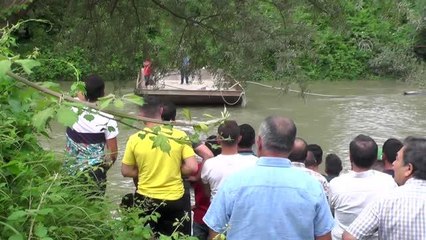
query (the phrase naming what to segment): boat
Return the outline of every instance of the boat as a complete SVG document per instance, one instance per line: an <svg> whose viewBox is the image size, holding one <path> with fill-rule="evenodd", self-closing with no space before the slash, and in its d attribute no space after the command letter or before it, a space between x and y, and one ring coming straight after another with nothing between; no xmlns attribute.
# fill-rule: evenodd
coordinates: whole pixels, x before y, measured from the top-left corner
<svg viewBox="0 0 426 240"><path fill-rule="evenodd" d="M426 95L426 91L404 91L403 95Z"/></svg>
<svg viewBox="0 0 426 240"><path fill-rule="evenodd" d="M205 105L217 105L240 106L245 106L245 92L240 83L232 80L224 80L224 77L219 77L211 73L205 69L202 69L195 74L189 77L189 84L180 84L180 71L172 71L155 81L155 84L145 87L143 82L139 80L140 78L136 81L135 94L142 96L154 96L158 97L164 101L170 101L177 105L191 106L196 105L200 106Z"/></svg>

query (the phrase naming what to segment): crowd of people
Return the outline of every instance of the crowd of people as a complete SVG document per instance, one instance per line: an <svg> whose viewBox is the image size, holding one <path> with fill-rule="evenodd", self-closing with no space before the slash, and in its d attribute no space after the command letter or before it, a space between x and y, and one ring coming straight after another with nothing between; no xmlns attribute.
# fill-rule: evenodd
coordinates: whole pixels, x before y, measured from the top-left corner
<svg viewBox="0 0 426 240"><path fill-rule="evenodd" d="M182 233L195 236L199 239L212 239L224 233L228 239L348 239L426 239L426 138L408 137L402 142L391 137L384 144L378 157L379 147L372 137L360 134L349 143L349 158L351 170L342 174L342 160L335 154L331 153L325 156L325 175L318 171L323 159L323 150L318 144L309 144L297 134L296 124L289 117L269 116L261 123L257 134L250 124L239 124L233 120L226 120L218 127L216 135L208 137L205 141L188 143L177 140L188 139L186 132L168 124L146 121L143 130L131 135L128 139L121 163L122 176L133 178L137 191L129 197L132 201L123 205L143 208L146 214L159 213L160 219L148 222L154 231L166 235L172 234L176 228ZM99 112L91 112L95 119L88 119L84 110L75 124L67 130L67 152L70 157L64 166L73 174L79 171L88 172L91 179L96 182L97 194L105 194L106 172L117 158L117 125L112 116ZM140 117L175 122L177 108L171 103L164 103L153 97L146 97L144 105L140 107ZM93 102L104 95L103 81L97 75L85 79L86 91L83 100ZM155 146L155 136L167 137L169 146L166 151ZM191 206L190 187L194 191L195 205ZM376 171L378 159L382 160L381 169ZM176 226L176 219L183 220Z"/></svg>

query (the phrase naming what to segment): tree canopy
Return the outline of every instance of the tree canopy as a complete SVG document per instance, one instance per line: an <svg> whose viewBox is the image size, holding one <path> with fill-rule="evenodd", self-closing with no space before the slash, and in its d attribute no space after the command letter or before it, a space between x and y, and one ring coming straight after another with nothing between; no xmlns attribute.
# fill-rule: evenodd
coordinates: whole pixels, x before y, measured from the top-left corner
<svg viewBox="0 0 426 240"><path fill-rule="evenodd" d="M20 53L25 55L34 52L35 46L39 58L44 59L54 58L73 63L84 73L97 72L112 80L134 80L144 58L152 59L156 72L160 74L178 67L184 54L190 56L192 64L196 69L205 66L214 71L221 70L239 80L276 80L291 82L307 79L355 79L372 76L405 77L412 71L416 61L413 49L416 45L426 44L426 40L421 33L425 27L424 12L425 4L416 0L387 1L383 0L366 1L358 0L341 1L321 0L242 0L212 0L146 0L142 1L128 0L123 1L113 0L102 1L92 0L80 1L74 0L62 2L52 0L36 1L10 1L5 2L4 19L14 20L18 17L44 19L50 21L51 25L28 24L27 29L19 31ZM72 70L64 63L51 62L38 69L34 76L48 80L70 78Z"/></svg>

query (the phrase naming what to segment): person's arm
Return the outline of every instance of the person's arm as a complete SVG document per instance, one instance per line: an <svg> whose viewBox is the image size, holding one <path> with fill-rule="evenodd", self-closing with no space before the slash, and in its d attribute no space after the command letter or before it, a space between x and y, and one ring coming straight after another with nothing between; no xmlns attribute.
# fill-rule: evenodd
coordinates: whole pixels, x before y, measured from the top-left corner
<svg viewBox="0 0 426 240"><path fill-rule="evenodd" d="M346 231L345 231L342 236L342 240L357 240L355 237Z"/></svg>
<svg viewBox="0 0 426 240"><path fill-rule="evenodd" d="M115 136L114 138L108 139L107 138L106 145L108 150L107 159L110 159L112 162L113 165L115 161L116 161L118 153L118 151L117 138Z"/></svg>
<svg viewBox="0 0 426 240"><path fill-rule="evenodd" d="M202 158L202 164L199 166L202 167L205 161L210 158L214 157L214 156L210 149L204 144L201 144L194 148L196 154ZM194 182L199 181L201 178L201 171L199 170L198 169L197 174L193 175L188 178L189 181Z"/></svg>
<svg viewBox="0 0 426 240"><path fill-rule="evenodd" d="M324 191L321 187L320 185L317 185L320 192L319 199L318 197L318 201L316 204L316 215L314 221L314 231L315 239L318 240L331 240L331 230L333 229L335 222L332 216L328 202L327 198Z"/></svg>
<svg viewBox="0 0 426 240"><path fill-rule="evenodd" d="M138 170L136 165L129 165L122 163L121 172L124 177L128 177L137 178L138 176Z"/></svg>
<svg viewBox="0 0 426 240"><path fill-rule="evenodd" d="M211 229L209 229L209 235L208 239L211 240L220 240L220 237L216 237L220 234Z"/></svg>
<svg viewBox="0 0 426 240"><path fill-rule="evenodd" d="M204 144L200 144L194 149L196 154L202 158L204 163L207 159L214 157L214 156L211 150Z"/></svg>
<svg viewBox="0 0 426 240"><path fill-rule="evenodd" d="M184 159L183 163L181 167L181 173L184 175L192 175L196 173L198 169L198 164L196 159L195 156L194 156Z"/></svg>
<svg viewBox="0 0 426 240"><path fill-rule="evenodd" d="M355 220L351 223L342 236L343 238L347 240L362 239L366 237L372 236L374 233L378 231L379 223L380 219L378 213L384 210L379 210L383 205L379 200L375 200L364 208Z"/></svg>
<svg viewBox="0 0 426 240"><path fill-rule="evenodd" d="M331 232L330 232L326 234L321 236L317 236L316 235L315 240L330 240L332 239L331 234Z"/></svg>

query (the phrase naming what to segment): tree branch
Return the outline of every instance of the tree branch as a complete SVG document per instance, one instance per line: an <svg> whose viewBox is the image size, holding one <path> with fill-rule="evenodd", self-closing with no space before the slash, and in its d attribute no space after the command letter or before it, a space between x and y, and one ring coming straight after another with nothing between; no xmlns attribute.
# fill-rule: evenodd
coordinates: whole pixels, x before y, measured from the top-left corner
<svg viewBox="0 0 426 240"><path fill-rule="evenodd" d="M133 120L140 121L156 123L161 124L171 124L177 126L195 126L201 123L208 125L215 124L224 120L223 118L215 119L210 121L202 122L192 122L180 121L172 122L164 121L156 119L137 116L132 115L120 112L107 109L101 109L97 104L86 102L81 101L72 97L65 95L41 86L22 77L9 71L8 70L7 75L20 82L37 90L41 92L55 97L61 99L71 102L78 103L86 106L90 108L110 114L120 118Z"/></svg>

